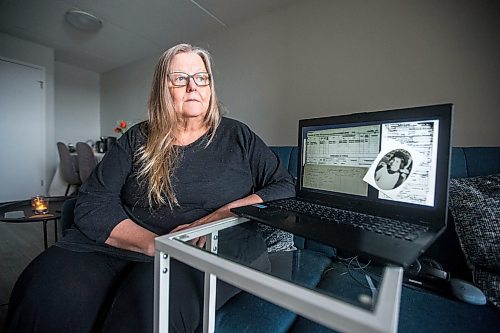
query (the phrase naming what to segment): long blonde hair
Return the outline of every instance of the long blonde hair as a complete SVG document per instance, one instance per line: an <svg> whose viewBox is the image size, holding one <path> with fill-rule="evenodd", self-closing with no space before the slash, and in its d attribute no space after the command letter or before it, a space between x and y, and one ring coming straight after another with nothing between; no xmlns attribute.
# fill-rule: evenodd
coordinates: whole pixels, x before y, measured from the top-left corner
<svg viewBox="0 0 500 333"><path fill-rule="evenodd" d="M211 57L207 50L187 44L179 44L169 49L163 53L156 66L148 103L147 138L145 144L138 149L136 160L139 166L138 171L138 177L142 184L146 185L150 207L156 205L161 206L167 204L172 208L179 205L173 186L172 177L179 154L178 147L174 145L176 131L178 123L172 97L169 89L167 76L174 56L181 53L195 53L201 57L211 78L210 82L211 96L208 109L204 121L205 125L208 129L209 137L207 145L210 143L221 120L220 106L215 92L212 71Z"/></svg>

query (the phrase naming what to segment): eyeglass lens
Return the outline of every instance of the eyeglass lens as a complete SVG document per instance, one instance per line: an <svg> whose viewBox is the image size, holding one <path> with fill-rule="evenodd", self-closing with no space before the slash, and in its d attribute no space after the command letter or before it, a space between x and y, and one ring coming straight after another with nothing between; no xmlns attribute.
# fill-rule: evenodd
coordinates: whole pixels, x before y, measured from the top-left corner
<svg viewBox="0 0 500 333"><path fill-rule="evenodd" d="M178 72L174 72L167 75L174 86L184 86L188 85L190 77L194 81L197 86L206 86L210 84L210 77L209 73L203 72L197 73L190 75L186 73Z"/></svg>

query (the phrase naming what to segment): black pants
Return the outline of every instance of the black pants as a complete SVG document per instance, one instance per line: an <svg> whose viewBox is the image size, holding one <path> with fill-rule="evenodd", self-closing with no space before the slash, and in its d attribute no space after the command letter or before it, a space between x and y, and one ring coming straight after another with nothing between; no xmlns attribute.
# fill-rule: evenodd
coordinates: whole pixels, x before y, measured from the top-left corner
<svg viewBox="0 0 500 333"><path fill-rule="evenodd" d="M57 332L135 332L153 332L154 266L154 262L135 262L95 252L75 252L53 246L32 261L19 278L12 293L7 317L6 332ZM170 282L170 332L195 332L202 324L203 302L203 273L172 259ZM240 290L218 280L217 295L217 307L221 306Z"/></svg>

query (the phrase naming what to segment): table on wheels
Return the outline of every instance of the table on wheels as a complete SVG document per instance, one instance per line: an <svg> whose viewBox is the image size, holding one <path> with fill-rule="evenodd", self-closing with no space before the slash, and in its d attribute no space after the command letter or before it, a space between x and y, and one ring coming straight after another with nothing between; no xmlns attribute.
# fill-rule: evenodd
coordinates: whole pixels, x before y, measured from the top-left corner
<svg viewBox="0 0 500 333"><path fill-rule="evenodd" d="M48 197L49 203L49 211L45 214L34 214L32 211L31 200L23 200L4 203L0 205L0 221L10 223L26 223L43 222L44 242L44 247L46 250L48 246L47 233L47 224L50 220L54 222L54 231L55 241L58 241L57 226L57 222L61 217L61 212L62 206L67 197Z"/></svg>
<svg viewBox="0 0 500 333"><path fill-rule="evenodd" d="M400 299L402 286L403 268L394 266L381 266L375 293L369 296L364 293L345 295L342 290L326 290L319 286L307 286L295 277L298 269L303 266L300 260L308 260L305 252L295 251L276 253L264 253L271 258L277 255L283 257L279 265L279 270L262 270L249 264L248 253L243 240L234 241L239 232L237 228L245 228L247 233L259 233L256 222L245 218L233 217L158 237L155 241L155 305L154 310L155 332L168 332L169 308L169 276L176 273L170 270L170 259L175 259L198 269L205 274L203 325L203 332L215 332L215 301L217 278L268 301L335 330L346 332L397 332ZM204 248L195 247L189 241L199 237L206 237L206 244ZM232 245L238 246L237 250L231 249Z"/></svg>

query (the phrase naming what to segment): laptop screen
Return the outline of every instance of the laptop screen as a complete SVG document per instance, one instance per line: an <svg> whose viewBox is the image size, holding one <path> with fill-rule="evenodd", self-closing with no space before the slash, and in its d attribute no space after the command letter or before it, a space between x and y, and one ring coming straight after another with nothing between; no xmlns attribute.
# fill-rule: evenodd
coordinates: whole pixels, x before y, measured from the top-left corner
<svg viewBox="0 0 500 333"><path fill-rule="evenodd" d="M443 173L438 174L438 163L442 162L440 168L448 168L449 148L451 105L433 106L312 119L299 121L299 131L300 165L299 190L303 193L317 194L323 198L333 195L338 198L371 202L382 202L410 206L436 207L437 202L436 187L447 181L447 171L443 181ZM438 159L440 146L444 150Z"/></svg>

